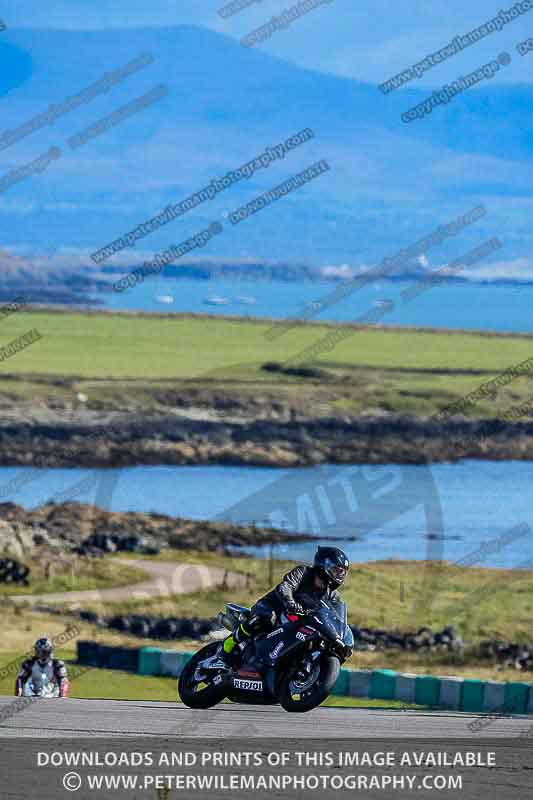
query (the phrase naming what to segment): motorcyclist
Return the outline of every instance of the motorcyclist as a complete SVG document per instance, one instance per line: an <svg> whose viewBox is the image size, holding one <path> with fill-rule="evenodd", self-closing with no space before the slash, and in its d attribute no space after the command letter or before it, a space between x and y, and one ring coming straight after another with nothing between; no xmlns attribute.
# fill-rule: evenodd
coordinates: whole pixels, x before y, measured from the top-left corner
<svg viewBox="0 0 533 800"><path fill-rule="evenodd" d="M15 695L19 697L23 695L25 684L30 680L37 691L45 683L56 683L59 689L59 697L68 697L69 685L67 670L64 662L53 657L53 644L49 638L44 637L37 640L34 647L35 655L23 662L17 677L15 687Z"/></svg>
<svg viewBox="0 0 533 800"><path fill-rule="evenodd" d="M235 663L235 654L241 651L237 646L249 639L274 628L282 612L290 614L304 614L305 608L315 607L323 598L334 602L340 598L337 589L343 584L349 569L349 560L343 551L338 548L329 546L317 548L312 566L299 565L288 572L277 586L257 601L251 610L251 616L224 640L218 654L219 658L227 668Z"/></svg>

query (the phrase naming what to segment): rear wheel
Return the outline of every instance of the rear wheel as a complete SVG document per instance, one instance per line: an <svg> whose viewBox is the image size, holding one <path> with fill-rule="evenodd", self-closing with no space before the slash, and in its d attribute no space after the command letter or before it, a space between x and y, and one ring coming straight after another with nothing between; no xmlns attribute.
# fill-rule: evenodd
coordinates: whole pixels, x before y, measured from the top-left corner
<svg viewBox="0 0 533 800"><path fill-rule="evenodd" d="M333 656L324 656L314 665L310 675L304 678L298 674L298 669L291 669L282 679L280 685L280 703L287 712L306 712L320 705L329 695L338 677L340 670L340 660Z"/></svg>
<svg viewBox="0 0 533 800"><path fill-rule="evenodd" d="M220 644L215 642L201 649L189 660L183 669L179 678L178 685L179 697L183 703L191 708L204 709L214 706L223 700L225 696L225 688L223 680L217 684L212 683L219 673L208 670L202 670L201 662L216 655Z"/></svg>

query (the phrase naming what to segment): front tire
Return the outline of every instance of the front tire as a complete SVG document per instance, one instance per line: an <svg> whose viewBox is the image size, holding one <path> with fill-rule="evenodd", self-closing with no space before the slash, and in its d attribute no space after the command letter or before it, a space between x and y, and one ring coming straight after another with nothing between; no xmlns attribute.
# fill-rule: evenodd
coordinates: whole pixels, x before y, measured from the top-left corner
<svg viewBox="0 0 533 800"><path fill-rule="evenodd" d="M220 645L215 642L204 647L199 651L187 662L180 675L178 682L178 691L179 697L184 704L193 709L204 709L212 707L222 701L225 697L225 690L224 683L217 686L210 683L200 682L195 681L195 673L197 668L201 661L215 655Z"/></svg>
<svg viewBox="0 0 533 800"><path fill-rule="evenodd" d="M320 659L318 675L312 684L308 687L295 681L295 670L290 670L282 679L280 685L280 703L287 712L307 712L319 706L329 695L337 680L340 670L340 660L334 656L326 656Z"/></svg>

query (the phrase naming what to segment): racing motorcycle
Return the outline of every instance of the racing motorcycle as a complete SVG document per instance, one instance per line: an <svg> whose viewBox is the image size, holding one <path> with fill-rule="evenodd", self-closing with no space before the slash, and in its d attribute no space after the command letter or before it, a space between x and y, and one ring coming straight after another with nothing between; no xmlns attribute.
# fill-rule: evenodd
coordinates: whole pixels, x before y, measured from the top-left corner
<svg viewBox="0 0 533 800"><path fill-rule="evenodd" d="M332 602L321 600L320 605L301 614L281 614L279 625L273 630L239 645L239 666L222 668L218 656L220 642L209 644L196 653L184 667L179 678L178 689L182 702L191 708L202 709L212 707L226 698L234 702L260 704L280 704L287 712L306 712L320 705L329 695L338 677L341 664L351 655L354 644L353 634L347 623L347 608L342 601ZM231 632L250 615L251 609L230 602L218 616L218 621Z"/></svg>

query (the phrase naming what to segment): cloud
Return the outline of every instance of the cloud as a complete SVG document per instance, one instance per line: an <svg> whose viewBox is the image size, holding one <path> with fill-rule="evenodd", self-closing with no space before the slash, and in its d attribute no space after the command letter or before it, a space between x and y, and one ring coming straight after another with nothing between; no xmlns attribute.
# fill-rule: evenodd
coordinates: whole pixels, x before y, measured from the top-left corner
<svg viewBox="0 0 533 800"><path fill-rule="evenodd" d="M504 261L499 261L476 268L466 270L461 274L468 279L477 281L482 280L490 281L497 280L503 280L533 282L533 260L528 258L519 258L514 260Z"/></svg>

